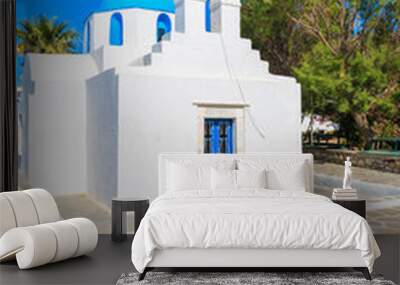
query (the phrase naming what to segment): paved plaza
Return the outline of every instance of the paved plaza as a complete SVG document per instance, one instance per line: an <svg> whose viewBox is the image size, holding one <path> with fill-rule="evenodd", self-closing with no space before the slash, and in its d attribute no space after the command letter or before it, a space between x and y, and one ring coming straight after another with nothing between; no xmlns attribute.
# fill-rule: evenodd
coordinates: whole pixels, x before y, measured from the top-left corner
<svg viewBox="0 0 400 285"><path fill-rule="evenodd" d="M360 197L367 199L367 219L375 234L400 234L400 174L388 173L375 170L353 167L352 169L354 182L360 185L363 185L362 189L357 189ZM314 166L315 175L322 175L342 179L344 171L344 166L330 163L320 163L317 161ZM322 186L316 185L316 193L331 196L332 191L331 187ZM390 192L385 190L390 188Z"/></svg>

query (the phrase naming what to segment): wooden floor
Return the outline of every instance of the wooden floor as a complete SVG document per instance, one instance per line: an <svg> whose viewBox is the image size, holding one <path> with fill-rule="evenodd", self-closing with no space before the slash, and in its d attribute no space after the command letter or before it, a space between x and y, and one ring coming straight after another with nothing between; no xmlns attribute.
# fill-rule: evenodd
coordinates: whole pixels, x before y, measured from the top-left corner
<svg viewBox="0 0 400 285"><path fill-rule="evenodd" d="M135 271L130 258L131 238L124 242L118 243L112 242L109 235L100 235L99 242L96 250L87 256L80 257L53 264L46 265L35 269L27 270L19 270L15 262L11 262L0 264L0 285L19 284L115 284L122 273ZM382 252L382 257L377 260L375 266L375 272L383 274L385 278L393 281L398 284L400 280L400 236L396 235L377 235L376 238Z"/></svg>

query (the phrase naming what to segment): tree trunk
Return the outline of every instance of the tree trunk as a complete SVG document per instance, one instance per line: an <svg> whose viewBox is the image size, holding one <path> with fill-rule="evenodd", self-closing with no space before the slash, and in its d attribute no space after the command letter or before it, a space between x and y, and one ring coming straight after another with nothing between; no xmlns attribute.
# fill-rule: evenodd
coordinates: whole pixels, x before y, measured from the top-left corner
<svg viewBox="0 0 400 285"><path fill-rule="evenodd" d="M362 148L365 149L368 145L374 136L374 134L372 130L368 121L367 115L364 113L353 113L353 118L355 122L361 133L362 139Z"/></svg>

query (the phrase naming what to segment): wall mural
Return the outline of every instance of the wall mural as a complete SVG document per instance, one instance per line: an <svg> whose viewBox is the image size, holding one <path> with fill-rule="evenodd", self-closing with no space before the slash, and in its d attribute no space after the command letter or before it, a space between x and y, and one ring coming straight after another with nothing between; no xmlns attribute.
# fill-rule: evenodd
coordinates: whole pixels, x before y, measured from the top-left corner
<svg viewBox="0 0 400 285"><path fill-rule="evenodd" d="M17 69L19 124L20 187L44 187L54 195L85 193L109 207L112 196L135 195L157 196L157 158L161 152L194 152L217 153L256 152L311 152L315 159L315 193L331 197L334 188L342 188L345 161L350 157L352 165L352 189L356 189L358 197L367 200L367 218L375 233L400 233L400 57L398 52L399 8L395 1L373 5L353 3L339 7L327 2L304 1L300 10L293 1L232 1L231 5L211 7L210 1L184 1L176 7L173 0L77 0L65 1L43 0L17 0L18 53ZM333 16L340 12L347 21L341 21ZM328 21L331 28L327 29L324 21Z"/></svg>

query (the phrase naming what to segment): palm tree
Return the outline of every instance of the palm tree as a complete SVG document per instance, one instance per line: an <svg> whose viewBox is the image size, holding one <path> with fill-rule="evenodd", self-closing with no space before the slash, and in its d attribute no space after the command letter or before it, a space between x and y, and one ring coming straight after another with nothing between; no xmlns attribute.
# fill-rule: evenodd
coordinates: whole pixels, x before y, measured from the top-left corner
<svg viewBox="0 0 400 285"><path fill-rule="evenodd" d="M29 53L44 53L49 54L72 53L74 48L74 42L78 37L78 33L72 29L70 29L66 23L56 21L56 17L50 19L44 16L39 16L36 20L32 21L26 20L20 21L21 28L17 29L18 44L17 45L17 52L22 54Z"/></svg>

